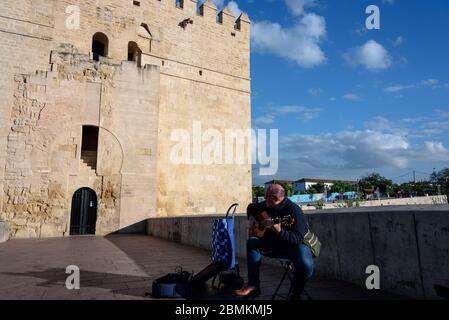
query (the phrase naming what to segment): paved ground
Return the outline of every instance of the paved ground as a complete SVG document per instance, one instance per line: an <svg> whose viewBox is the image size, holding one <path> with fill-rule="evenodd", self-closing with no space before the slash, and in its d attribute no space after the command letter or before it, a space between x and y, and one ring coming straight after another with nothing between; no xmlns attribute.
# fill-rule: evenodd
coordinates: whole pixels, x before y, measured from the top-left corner
<svg viewBox="0 0 449 320"><path fill-rule="evenodd" d="M145 236L133 235L131 236L81 237L29 240L13 240L0 245L0 299L150 299L144 294L152 289L150 287L153 280L173 270L181 264L186 270L198 272L210 263L210 256L207 251ZM308 285L307 291L313 300L346 300L401 299L400 297L383 292L373 292L341 281L314 278ZM259 299L269 299L280 279L282 268L270 265L262 265L262 294ZM65 289L65 270L68 265L77 265L81 271L81 289L73 291ZM232 295L225 292L216 292L208 286L196 299L232 299ZM240 261L242 275L246 278L246 261ZM285 293L288 289L286 284L280 291Z"/></svg>

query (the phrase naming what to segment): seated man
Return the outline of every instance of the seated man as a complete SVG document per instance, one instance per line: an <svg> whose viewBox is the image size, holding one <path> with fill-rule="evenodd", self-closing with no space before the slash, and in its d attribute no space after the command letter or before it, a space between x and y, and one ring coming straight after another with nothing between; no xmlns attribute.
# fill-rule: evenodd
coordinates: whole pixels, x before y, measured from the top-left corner
<svg viewBox="0 0 449 320"><path fill-rule="evenodd" d="M286 228L282 228L280 224L276 224L271 227L267 228L262 238L254 237L250 237L247 242L248 285L234 293L239 297L254 297L260 294L260 284L259 271L262 259L262 253L268 254L272 258L286 258L291 260L294 265L294 279L292 285L292 299L299 299L307 281L312 277L313 271L313 257L310 248L303 243L304 236L307 232L307 226L304 215L300 207L287 198L283 187L279 185L272 185L266 191L265 202L249 205L247 211L248 217L253 216L262 212L266 212L272 218L279 218L287 216L291 216L294 220L293 226Z"/></svg>

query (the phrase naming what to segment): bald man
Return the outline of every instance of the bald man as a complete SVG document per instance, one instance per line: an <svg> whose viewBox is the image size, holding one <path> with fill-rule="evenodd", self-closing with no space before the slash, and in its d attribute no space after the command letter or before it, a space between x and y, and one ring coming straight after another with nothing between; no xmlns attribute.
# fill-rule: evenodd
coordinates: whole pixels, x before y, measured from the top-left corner
<svg viewBox="0 0 449 320"><path fill-rule="evenodd" d="M272 218L280 218L286 216L290 216L294 218L294 224L288 228L284 228L279 224L273 226L267 230L262 238L252 237L248 239L247 244L248 285L239 290L235 291L236 296L244 298L253 298L260 295L260 276L259 272L262 259L262 253L273 258L286 258L291 260L294 265L294 278L292 284L292 294L290 299L294 300L298 300L307 282L313 275L313 257L310 248L303 243L304 236L307 232L307 224L303 213L300 207L287 198L284 188L279 185L273 185L266 189L265 197L266 201L258 204L252 204L248 206L247 211L248 217L265 211Z"/></svg>

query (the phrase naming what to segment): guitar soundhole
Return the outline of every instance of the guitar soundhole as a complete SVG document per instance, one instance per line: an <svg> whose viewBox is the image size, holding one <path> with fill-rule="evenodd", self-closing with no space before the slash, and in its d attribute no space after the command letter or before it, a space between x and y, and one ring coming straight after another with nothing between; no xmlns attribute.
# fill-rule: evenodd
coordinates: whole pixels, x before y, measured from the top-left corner
<svg viewBox="0 0 449 320"><path fill-rule="evenodd" d="M262 238L265 234L266 230L276 224L280 223L282 228L289 228L296 222L292 216L286 216L279 218L271 218L268 213L265 211L258 214L254 217L250 216L249 220L248 233L249 237L257 237Z"/></svg>

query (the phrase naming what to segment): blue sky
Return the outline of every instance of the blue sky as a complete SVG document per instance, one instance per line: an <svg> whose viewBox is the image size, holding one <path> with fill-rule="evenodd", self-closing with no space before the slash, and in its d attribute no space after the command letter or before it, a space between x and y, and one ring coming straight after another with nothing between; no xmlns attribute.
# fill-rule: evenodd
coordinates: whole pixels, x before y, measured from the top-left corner
<svg viewBox="0 0 449 320"><path fill-rule="evenodd" d="M230 7L236 11L240 9L248 13L252 22L251 64L252 84L252 122L254 128L279 129L279 170L275 176L259 176L255 166L252 182L259 184L272 179L328 178L355 179L375 171L399 182L410 181L412 169L418 171L417 179L425 179L427 173L449 166L449 42L446 35L449 30L449 2L445 0L371 0L241 0L231 2ZM364 23L368 16L365 12L368 5L376 5L380 8L381 30L367 30Z"/></svg>

